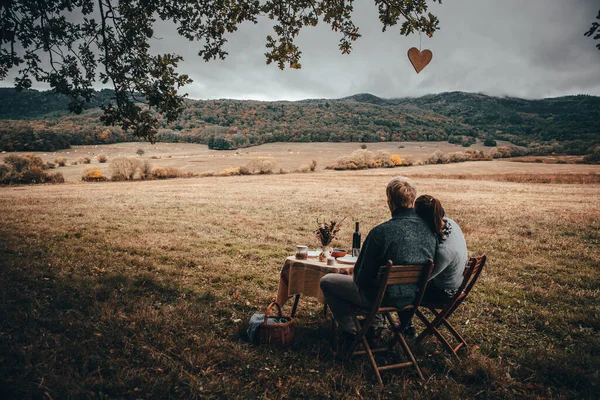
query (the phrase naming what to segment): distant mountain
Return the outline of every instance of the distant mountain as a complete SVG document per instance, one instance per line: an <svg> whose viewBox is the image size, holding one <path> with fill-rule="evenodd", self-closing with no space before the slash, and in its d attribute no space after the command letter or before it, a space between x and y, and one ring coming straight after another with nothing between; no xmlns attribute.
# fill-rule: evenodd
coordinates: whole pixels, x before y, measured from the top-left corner
<svg viewBox="0 0 600 400"><path fill-rule="evenodd" d="M536 154L558 153L585 154L600 144L600 97L581 95L538 100L493 97L474 93L450 92L414 98L383 99L366 92L340 99L311 99L292 102L288 101L266 102L233 100L187 101L187 108L176 123L168 125L164 122L158 136L158 141L204 143L215 149L239 148L271 142L334 142L351 141L355 142L445 140L462 143L467 146L476 139L500 139L528 147ZM105 90L98 93L84 114L77 116L66 113L67 99L50 93L31 90L18 93L11 89L0 89L0 129L0 148L4 150L48 150L75 144L92 144L134 139L115 127L108 128L101 125L99 105L110 100L113 91Z"/></svg>
<svg viewBox="0 0 600 400"><path fill-rule="evenodd" d="M367 93L363 93L343 98L340 100L349 101L354 101L364 103L368 103L378 105L391 105L395 104L392 101L378 97L374 95Z"/></svg>
<svg viewBox="0 0 600 400"><path fill-rule="evenodd" d="M19 92L12 88L0 88L0 119L24 119L44 117L52 117L57 118L63 116L69 115L67 109L69 102L68 97L49 91L26 90ZM107 102L112 98L114 91L105 89L95 93L94 97L87 107L89 109L94 109Z"/></svg>

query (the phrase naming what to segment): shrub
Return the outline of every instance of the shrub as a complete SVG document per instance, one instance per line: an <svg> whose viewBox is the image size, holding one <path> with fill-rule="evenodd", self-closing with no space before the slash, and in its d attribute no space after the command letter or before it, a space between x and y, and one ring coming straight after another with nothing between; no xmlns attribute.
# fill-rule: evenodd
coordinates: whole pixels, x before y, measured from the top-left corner
<svg viewBox="0 0 600 400"><path fill-rule="evenodd" d="M361 150L356 150L351 154L350 158L351 162L357 165L359 169L369 168L368 167L373 164L374 156L372 152L368 150L363 149Z"/></svg>
<svg viewBox="0 0 600 400"><path fill-rule="evenodd" d="M476 138L471 136L463 136L461 143L462 146L465 147L470 147L471 145L476 143Z"/></svg>
<svg viewBox="0 0 600 400"><path fill-rule="evenodd" d="M0 164L0 182L3 182L6 177L10 174L11 170L6 164Z"/></svg>
<svg viewBox="0 0 600 400"><path fill-rule="evenodd" d="M369 165L369 168L388 168L393 167L395 166L393 162L391 160L391 156L388 152L382 151L378 151L375 155L375 157L373 161L374 162Z"/></svg>
<svg viewBox="0 0 600 400"><path fill-rule="evenodd" d="M271 174L275 166L275 160L270 157L259 157L252 160L248 163L246 167L251 173L266 174ZM237 170L239 175L239 167Z"/></svg>
<svg viewBox="0 0 600 400"><path fill-rule="evenodd" d="M105 181L106 179L98 168L94 166L87 166L83 169L82 176L82 180L85 181Z"/></svg>
<svg viewBox="0 0 600 400"><path fill-rule="evenodd" d="M453 144L457 144L462 143L462 136L449 136L448 139L448 143Z"/></svg>
<svg viewBox="0 0 600 400"><path fill-rule="evenodd" d="M364 150L365 149L367 149L367 145L365 144L361 144L360 148Z"/></svg>
<svg viewBox="0 0 600 400"><path fill-rule="evenodd" d="M43 171L47 168L47 165L40 157L30 154L26 154L21 156L17 155L10 155L4 158L4 164L0 165L0 184L17 184L21 183L25 184L30 183L43 183L51 180L51 176Z"/></svg>
<svg viewBox="0 0 600 400"><path fill-rule="evenodd" d="M234 150L238 148L231 142L227 139L226 138L216 137L216 139L213 135L208 141L207 145L209 149L214 150Z"/></svg>
<svg viewBox="0 0 600 400"><path fill-rule="evenodd" d="M43 183L47 181L47 175L39 166L34 166L29 169L22 171L20 175L20 183Z"/></svg>
<svg viewBox="0 0 600 400"><path fill-rule="evenodd" d="M46 165L41 158L32 154L25 154L21 156L12 154L4 158L4 162L13 170L18 173L26 171L32 168L36 167L42 170L46 168Z"/></svg>
<svg viewBox="0 0 600 400"><path fill-rule="evenodd" d="M448 163L448 157L440 150L436 150L434 153L429 156L425 163L428 164L441 164Z"/></svg>
<svg viewBox="0 0 600 400"><path fill-rule="evenodd" d="M495 158L503 158L517 156L526 154L526 152L521 150L517 148L505 146L497 146L499 147L492 148L489 153L488 153L490 157Z"/></svg>
<svg viewBox="0 0 600 400"><path fill-rule="evenodd" d="M365 169L370 167L374 165L374 154L368 150L360 149L355 151L349 156L343 156L336 159L335 163L326 167L326 169L345 170L352 170Z"/></svg>
<svg viewBox="0 0 600 400"><path fill-rule="evenodd" d="M56 165L54 163L48 162L46 164L46 169L55 169Z"/></svg>
<svg viewBox="0 0 600 400"><path fill-rule="evenodd" d="M112 160L110 164L111 179L117 181L127 180L131 180L135 179L135 175L139 170L142 165L139 160L127 157L120 157Z"/></svg>
<svg viewBox="0 0 600 400"><path fill-rule="evenodd" d="M297 172L304 173L308 173L310 170L310 166L306 164L302 164L296 171Z"/></svg>
<svg viewBox="0 0 600 400"><path fill-rule="evenodd" d="M190 177L195 175L189 172L183 173L178 168L172 167L166 167L164 168L160 167L156 167L151 169L149 176L155 179L165 179L183 177Z"/></svg>
<svg viewBox="0 0 600 400"><path fill-rule="evenodd" d="M105 162L109 159L108 158L106 155L102 154L101 154L96 157L96 158L99 163L107 163Z"/></svg>
<svg viewBox="0 0 600 400"><path fill-rule="evenodd" d="M136 154L139 156L141 156L145 154L145 151L143 149L139 148L136 150Z"/></svg>
<svg viewBox="0 0 600 400"><path fill-rule="evenodd" d="M464 162L470 160L470 156L471 157L469 153L458 152L454 152L447 155L448 162L453 163L460 162Z"/></svg>
<svg viewBox="0 0 600 400"><path fill-rule="evenodd" d="M285 171L282 167L281 169L280 167L279 174L286 174L289 172Z"/></svg>
<svg viewBox="0 0 600 400"><path fill-rule="evenodd" d="M63 174L60 172L54 172L56 173L49 174L48 177L48 182L53 183L64 183L65 181Z"/></svg>
<svg viewBox="0 0 600 400"><path fill-rule="evenodd" d="M497 145L497 143L494 139L488 138L487 137L484 141L484 146L492 147Z"/></svg>
<svg viewBox="0 0 600 400"><path fill-rule="evenodd" d="M77 161L74 161L70 164L74 166L78 165L78 162Z"/></svg>
<svg viewBox="0 0 600 400"><path fill-rule="evenodd" d="M600 146L598 146L594 148L594 149L591 153L584 156L582 160L583 163L592 164L600 164Z"/></svg>
<svg viewBox="0 0 600 400"><path fill-rule="evenodd" d="M208 172L204 172L200 174L200 177L211 177L215 175L216 174L212 171L206 171Z"/></svg>
<svg viewBox="0 0 600 400"><path fill-rule="evenodd" d="M199 175L190 171L186 171L184 172L180 172L179 177L186 178L190 178L199 176Z"/></svg>
<svg viewBox="0 0 600 400"><path fill-rule="evenodd" d="M241 175L251 175L252 173L250 171L246 166L241 166L243 167L239 167L240 176Z"/></svg>
<svg viewBox="0 0 600 400"><path fill-rule="evenodd" d="M146 159L140 167L140 179L151 179L152 177L152 166Z"/></svg>
<svg viewBox="0 0 600 400"><path fill-rule="evenodd" d="M166 174L168 178L176 178L181 176L184 175L178 168L174 167L166 167L165 170Z"/></svg>
<svg viewBox="0 0 600 400"><path fill-rule="evenodd" d="M405 160L397 154L395 154L390 157L390 161L395 165L393 166L401 166L405 165L406 160Z"/></svg>
<svg viewBox="0 0 600 400"><path fill-rule="evenodd" d="M493 159L487 154L483 151L479 150L472 150L470 149L466 151L469 156L469 161L485 161Z"/></svg>
<svg viewBox="0 0 600 400"><path fill-rule="evenodd" d="M227 168L219 173L219 176L235 176L240 175L240 172L239 167L230 167L232 168Z"/></svg>
<svg viewBox="0 0 600 400"><path fill-rule="evenodd" d="M311 172L315 172L317 165L317 164L316 160L312 160L312 161L309 167Z"/></svg>
<svg viewBox="0 0 600 400"><path fill-rule="evenodd" d="M156 167L152 169L151 173L153 178L156 179L166 179L167 177L165 169L161 167Z"/></svg>
<svg viewBox="0 0 600 400"><path fill-rule="evenodd" d="M55 159L55 163L60 167L64 167L65 166L67 162L66 158L62 157L59 157Z"/></svg>

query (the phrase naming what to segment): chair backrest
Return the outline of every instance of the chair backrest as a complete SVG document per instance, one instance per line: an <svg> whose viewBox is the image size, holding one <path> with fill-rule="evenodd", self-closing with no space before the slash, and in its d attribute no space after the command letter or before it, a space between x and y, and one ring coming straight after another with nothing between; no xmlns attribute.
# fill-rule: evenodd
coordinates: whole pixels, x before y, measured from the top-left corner
<svg viewBox="0 0 600 400"><path fill-rule="evenodd" d="M458 291L459 294L464 292L465 296L469 293L476 282L485 264L487 258L484 254L483 256L470 258L468 264L463 273L463 282L459 288Z"/></svg>
<svg viewBox="0 0 600 400"><path fill-rule="evenodd" d="M378 281L380 285L379 290L374 305L379 309L387 288L392 285L401 284L418 284L418 294L413 304L406 307L410 309L418 307L422 299L432 271L434 267L433 260L429 259L427 263L423 264L409 265L396 265L395 267L390 259L385 266L380 267L378 275Z"/></svg>

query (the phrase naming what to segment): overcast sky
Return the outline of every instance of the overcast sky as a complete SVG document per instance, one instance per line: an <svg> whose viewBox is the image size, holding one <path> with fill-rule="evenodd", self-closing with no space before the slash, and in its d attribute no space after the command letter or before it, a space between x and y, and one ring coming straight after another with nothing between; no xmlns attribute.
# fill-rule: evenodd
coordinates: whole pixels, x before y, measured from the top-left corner
<svg viewBox="0 0 600 400"><path fill-rule="evenodd" d="M155 35L161 38L152 45L153 52L174 52L184 56L185 62L180 65L179 72L188 74L195 82L183 89L194 99L228 98L266 100L294 100L310 98L339 98L358 93L368 93L387 98L417 96L448 91L478 92L498 96L512 96L532 99L577 94L600 95L600 52L595 46L597 42L584 36L600 9L600 0L445 0L440 4L431 2L430 11L439 17L441 29L432 38L422 35L421 48L433 51L433 60L420 74L416 74L407 57L408 48L421 46L419 35L400 36L398 26L382 33L376 8L371 0L355 0L354 20L363 36L355 42L351 55L341 55L338 48L339 36L325 24L304 29L296 41L302 52L302 70L279 70L275 64L265 65L265 37L272 32L272 22L265 18L257 25L245 24L236 32L228 36L229 42L224 48L230 53L225 61L217 60L206 63L197 55L198 45L179 37L169 24L160 24Z"/></svg>

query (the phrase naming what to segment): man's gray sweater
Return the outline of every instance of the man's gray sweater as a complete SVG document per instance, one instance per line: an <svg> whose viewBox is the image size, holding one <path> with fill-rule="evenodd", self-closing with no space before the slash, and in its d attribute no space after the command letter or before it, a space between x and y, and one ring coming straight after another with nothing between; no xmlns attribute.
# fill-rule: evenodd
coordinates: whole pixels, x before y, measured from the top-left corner
<svg viewBox="0 0 600 400"><path fill-rule="evenodd" d="M360 290L364 292L367 298L374 301L378 290L377 275L380 267L385 265L391 259L394 265L426 263L428 259L434 259L436 250L436 237L423 219L419 218L413 207L409 209L400 209L393 212L391 219L373 228L365 240L361 252L354 269L354 281ZM409 304L413 301L417 291L417 284L401 284L388 287L383 301L383 305L402 307Z"/></svg>

